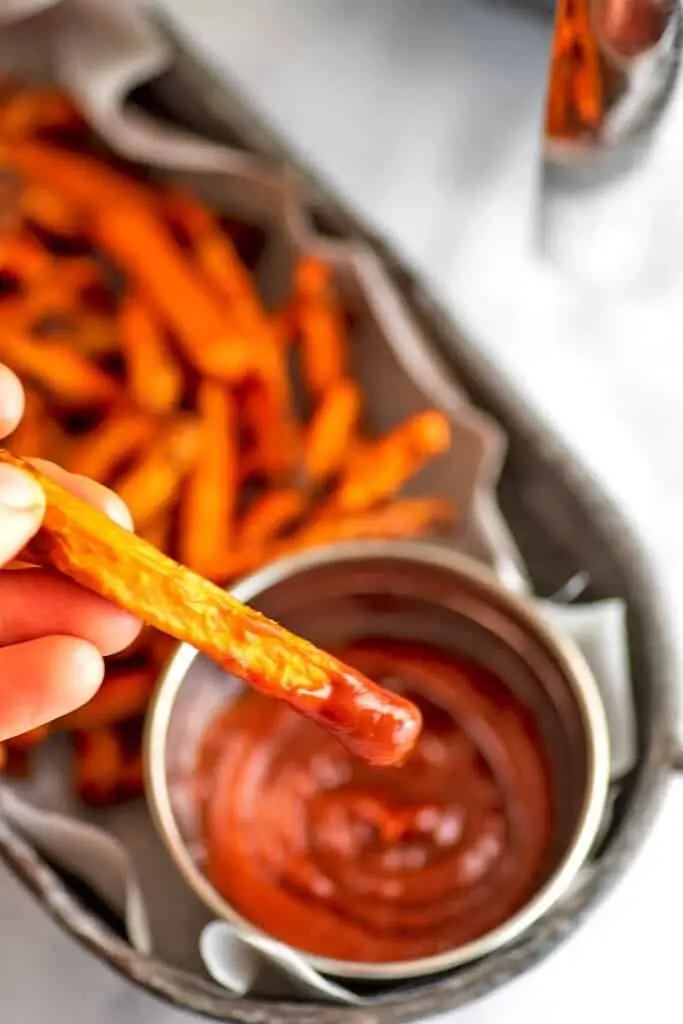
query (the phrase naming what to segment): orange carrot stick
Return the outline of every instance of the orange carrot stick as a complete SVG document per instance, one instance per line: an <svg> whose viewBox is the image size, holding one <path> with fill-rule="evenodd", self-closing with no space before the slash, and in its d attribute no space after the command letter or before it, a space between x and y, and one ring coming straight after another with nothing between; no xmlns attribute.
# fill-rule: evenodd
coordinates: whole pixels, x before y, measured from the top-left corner
<svg viewBox="0 0 683 1024"><path fill-rule="evenodd" d="M339 382L324 393L307 429L304 442L304 466L308 480L315 485L319 485L337 474L348 457L353 441L360 412L361 402L360 390L357 384L347 379Z"/></svg>
<svg viewBox="0 0 683 1024"><path fill-rule="evenodd" d="M331 517L307 522L294 534L278 541L243 547L231 554L218 566L212 578L218 583L227 584L257 569L271 561L314 548L353 540L396 539L423 536L452 525L455 519L455 509L450 502L434 498L405 498L385 506L340 518Z"/></svg>
<svg viewBox="0 0 683 1024"><path fill-rule="evenodd" d="M586 134L594 135L601 127L605 113L605 101L600 52L593 26L591 0L559 0L556 11L555 32L553 42L546 114L546 132L551 138L574 139Z"/></svg>
<svg viewBox="0 0 683 1024"><path fill-rule="evenodd" d="M134 399L141 408L153 413L162 414L174 411L180 402L184 383L180 367L169 348L163 329L140 295L128 293L123 299L119 311L119 321L120 335L127 368L129 390Z"/></svg>
<svg viewBox="0 0 683 1024"><path fill-rule="evenodd" d="M82 206L89 214L92 233L102 248L113 257L153 304L177 337L191 363L201 372L228 380L241 380L251 365L251 349L248 339L231 325L201 275L178 248L156 209L150 189L97 160L36 142L22 142L5 149L0 155L2 162L23 172L28 178L55 188L69 200Z"/></svg>
<svg viewBox="0 0 683 1024"><path fill-rule="evenodd" d="M380 688L352 669L239 602L234 597L159 553L145 542L6 451L0 449L0 461L23 469L39 481L47 500L42 529L28 545L25 556L64 573L153 626L201 650L225 668L268 695L286 700L299 712L310 717L338 736L349 748L371 762L385 765L401 763L413 747L422 724L418 710L403 698Z"/></svg>
<svg viewBox="0 0 683 1024"><path fill-rule="evenodd" d="M200 267L217 292L227 303L227 312L240 327L246 330L261 330L268 326L268 318L255 285L253 277L242 262L230 238L221 230L212 214L191 195L180 190L175 190L165 199L165 206L168 212L180 222L190 237L194 254Z"/></svg>
<svg viewBox="0 0 683 1024"><path fill-rule="evenodd" d="M83 802L96 807L106 807L141 794L144 786L140 750L126 751L121 740L114 728L103 728L98 730L75 734L74 741L75 760L74 769L76 791Z"/></svg>
<svg viewBox="0 0 683 1024"><path fill-rule="evenodd" d="M255 379L261 401L251 425L258 435L265 474L277 476L292 470L298 455L299 441L285 351L274 325L261 302L254 279L242 262L230 238L219 228L211 214L192 197L182 192L176 192L167 198L167 209L180 220L191 239L193 253L200 267L226 306L226 312L244 338L249 338L250 376Z"/></svg>
<svg viewBox="0 0 683 1024"><path fill-rule="evenodd" d="M106 373L67 344L56 340L36 340L2 326L0 330L0 359L19 375L31 381L55 399L67 406L85 407L110 403L117 395L119 390L117 383Z"/></svg>
<svg viewBox="0 0 683 1024"><path fill-rule="evenodd" d="M115 490L128 506L136 526L143 528L163 513L176 498L181 484L190 470L198 455L199 438L196 421L190 417L178 417L149 448L141 458L116 485Z"/></svg>
<svg viewBox="0 0 683 1024"><path fill-rule="evenodd" d="M235 326L206 286L198 271L180 252L162 222L155 217L151 210L138 206L129 205L124 207L106 209L98 213L93 230L104 249L110 253L153 304L175 334L189 361L199 372L231 382L242 380L253 365L253 353L249 338L240 328Z"/></svg>
<svg viewBox="0 0 683 1024"><path fill-rule="evenodd" d="M205 379L200 385L197 397L197 407L200 420L199 433L199 455L186 481L184 498L181 507L180 559L195 571L210 573L212 565L232 546L234 539L234 521L239 485L239 445L235 403L225 384Z"/></svg>
<svg viewBox="0 0 683 1024"><path fill-rule="evenodd" d="M31 135L42 129L49 128L65 128L84 127L84 122L82 116L68 96L63 92L50 88L30 88L20 87L0 100L0 138L6 139Z"/></svg>
<svg viewBox="0 0 683 1024"><path fill-rule="evenodd" d="M67 201L93 215L103 206L114 207L131 204L147 207L153 194L150 188L132 177L118 171L100 159L32 139L20 139L0 148L0 162L14 169L24 176L28 184L37 183L60 194Z"/></svg>
<svg viewBox="0 0 683 1024"><path fill-rule="evenodd" d="M133 407L114 407L105 420L85 437L72 445L66 461L66 468L73 473L90 477L100 482L108 482L121 464L134 456L152 441L159 429L154 419Z"/></svg>

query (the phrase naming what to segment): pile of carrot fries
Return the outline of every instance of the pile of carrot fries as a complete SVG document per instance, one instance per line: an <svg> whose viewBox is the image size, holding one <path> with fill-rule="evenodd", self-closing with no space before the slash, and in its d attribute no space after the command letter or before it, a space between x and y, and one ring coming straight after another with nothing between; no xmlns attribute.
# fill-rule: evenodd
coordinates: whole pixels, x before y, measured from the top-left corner
<svg viewBox="0 0 683 1024"><path fill-rule="evenodd" d="M407 481L450 445L449 423L440 412L428 409L378 438L363 429L363 396L352 369L353 332L330 266L306 256L294 266L286 299L276 309L265 306L255 275L264 239L257 229L225 218L183 189L154 180L105 152L70 99L58 91L6 81L0 87L0 361L15 370L27 388L27 415L7 445L15 455L48 458L112 487L127 501L140 535L211 581L224 585L280 555L343 539L418 536L452 523L452 505L434 497L406 498L399 495ZM75 789L85 801L103 806L140 793L140 727L156 676L168 650L168 638L147 628L131 650L110 659L105 684L89 704L58 722L8 742L0 753L6 773L28 774L32 752L53 732L73 735Z"/></svg>

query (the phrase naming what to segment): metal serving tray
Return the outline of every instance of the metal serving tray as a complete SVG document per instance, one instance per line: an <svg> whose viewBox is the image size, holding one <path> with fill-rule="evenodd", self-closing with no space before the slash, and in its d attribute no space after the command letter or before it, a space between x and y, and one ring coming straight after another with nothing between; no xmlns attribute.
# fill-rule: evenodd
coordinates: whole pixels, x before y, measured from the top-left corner
<svg viewBox="0 0 683 1024"><path fill-rule="evenodd" d="M625 522L588 473L571 456L497 370L460 331L405 262L296 158L256 115L234 88L203 66L175 39L176 59L172 69L141 90L138 101L193 130L297 169L315 224L333 236L351 237L369 243L380 255L442 364L444 374L454 376L480 408L492 415L509 435L510 447L499 490L501 506L524 557L537 594L549 596L579 571L591 578L585 600L619 597L626 601L639 735L639 761L619 798L612 824L596 860L571 895L518 942L483 960L447 975L391 993L371 1007L358 1008L246 999L236 1001L205 980L133 951L94 907L0 819L0 855L33 892L49 914L96 955L143 988L175 1004L219 1020L250 1024L390 1024L419 1019L463 1004L490 991L538 962L571 933L627 868L637 848L647 837L666 783L680 759L671 728L676 719L676 680L672 636L651 570Z"/></svg>

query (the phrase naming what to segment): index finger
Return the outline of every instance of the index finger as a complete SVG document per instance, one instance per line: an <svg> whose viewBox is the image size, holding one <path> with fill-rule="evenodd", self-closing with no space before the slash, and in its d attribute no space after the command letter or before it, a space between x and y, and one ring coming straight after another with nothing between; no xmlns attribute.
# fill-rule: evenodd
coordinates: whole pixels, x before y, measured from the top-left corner
<svg viewBox="0 0 683 1024"><path fill-rule="evenodd" d="M85 501L97 508L126 529L131 530L133 526L132 518L125 503L112 491L100 484L88 478L70 473L61 467L47 460L33 458L27 460L46 476Z"/></svg>

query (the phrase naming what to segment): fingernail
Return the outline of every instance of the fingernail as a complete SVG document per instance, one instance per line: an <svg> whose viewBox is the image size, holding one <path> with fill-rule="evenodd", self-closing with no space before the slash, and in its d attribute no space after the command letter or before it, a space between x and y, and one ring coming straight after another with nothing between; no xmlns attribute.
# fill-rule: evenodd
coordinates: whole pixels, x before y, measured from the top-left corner
<svg viewBox="0 0 683 1024"><path fill-rule="evenodd" d="M25 472L8 465L0 465L0 505L13 512L26 513L44 506L44 496L42 490L37 482Z"/></svg>

